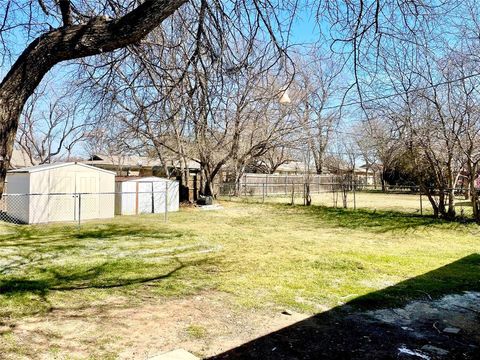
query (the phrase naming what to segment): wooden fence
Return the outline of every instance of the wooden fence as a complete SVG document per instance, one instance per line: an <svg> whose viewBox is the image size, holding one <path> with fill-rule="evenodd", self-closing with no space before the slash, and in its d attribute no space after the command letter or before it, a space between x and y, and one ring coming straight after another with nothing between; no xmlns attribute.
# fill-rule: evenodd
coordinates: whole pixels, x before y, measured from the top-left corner
<svg viewBox="0 0 480 360"><path fill-rule="evenodd" d="M220 195L231 195L235 193L235 189L238 195L249 196L264 196L283 195L300 194L304 193L306 184L310 185L310 193L317 193L334 191L339 189L349 183L353 184L353 178L340 175L286 175L264 174L254 174L248 173L243 176L239 184L231 183L224 183L220 185ZM354 181L356 188L369 187L367 179L363 176L356 176Z"/></svg>

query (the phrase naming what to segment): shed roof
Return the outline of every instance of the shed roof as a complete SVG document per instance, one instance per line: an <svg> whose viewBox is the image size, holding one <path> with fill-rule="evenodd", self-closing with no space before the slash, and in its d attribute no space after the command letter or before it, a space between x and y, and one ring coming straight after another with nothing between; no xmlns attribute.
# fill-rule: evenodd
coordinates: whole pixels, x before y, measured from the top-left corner
<svg viewBox="0 0 480 360"><path fill-rule="evenodd" d="M66 162L64 163L59 163L45 164L28 167L18 169L14 170L8 171L8 173L31 173L43 171L69 166L76 165L97 171L105 172L114 175L117 173L110 171L106 170L96 167L76 162Z"/></svg>

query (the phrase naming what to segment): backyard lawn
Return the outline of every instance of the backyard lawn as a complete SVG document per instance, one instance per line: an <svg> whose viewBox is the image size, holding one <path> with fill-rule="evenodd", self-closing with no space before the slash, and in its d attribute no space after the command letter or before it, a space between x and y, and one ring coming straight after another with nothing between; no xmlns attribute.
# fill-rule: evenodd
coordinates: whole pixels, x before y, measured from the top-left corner
<svg viewBox="0 0 480 360"><path fill-rule="evenodd" d="M141 358L174 348L183 347L201 356L213 355L296 320L360 298L359 306L388 306L425 296L433 298L465 290L480 290L479 261L467 261L438 277L422 278L416 286L405 286L383 294L369 294L423 274L480 252L480 227L474 224L448 223L408 213L375 210L345 210L314 206L308 207L279 204L258 204L223 201L223 210L205 211L189 208L170 214L166 225L159 216L118 217L111 221L89 222L78 229L74 226L54 225L37 227L0 225L0 354L7 358ZM294 315L285 317L280 314L285 310Z"/></svg>

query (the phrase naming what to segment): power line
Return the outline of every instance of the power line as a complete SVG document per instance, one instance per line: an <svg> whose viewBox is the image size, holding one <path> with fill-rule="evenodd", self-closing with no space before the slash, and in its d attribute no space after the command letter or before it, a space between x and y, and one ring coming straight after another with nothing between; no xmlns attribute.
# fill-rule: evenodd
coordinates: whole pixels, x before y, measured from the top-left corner
<svg viewBox="0 0 480 360"><path fill-rule="evenodd" d="M423 87L405 91L403 92L397 92L381 96L374 98L361 101L359 100L341 104L324 107L325 110L336 109L349 106L360 105L371 102L388 99L394 97L430 89L440 86L446 85L460 81L466 80L478 76L480 76L480 72L461 77L456 79L450 80L445 81Z"/></svg>

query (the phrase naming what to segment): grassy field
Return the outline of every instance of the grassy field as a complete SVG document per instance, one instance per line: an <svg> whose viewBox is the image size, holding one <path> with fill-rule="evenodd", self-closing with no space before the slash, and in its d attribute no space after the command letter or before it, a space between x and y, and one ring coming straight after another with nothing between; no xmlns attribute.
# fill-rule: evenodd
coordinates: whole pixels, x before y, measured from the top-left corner
<svg viewBox="0 0 480 360"><path fill-rule="evenodd" d="M83 308L117 297L127 298L130 306L135 306L147 298L171 299L215 291L229 294L239 309L276 309L289 308L303 313L312 314L363 296L376 291L423 274L480 252L480 228L473 224L450 223L395 211L347 210L315 206L309 207L274 204L253 204L223 202L224 210L202 211L188 208L170 215L166 225L156 216L118 217L108 222L91 222L79 228L54 225L41 227L0 225L0 323L14 323L29 315L41 318L54 308ZM422 279L421 292L408 286L379 298L377 292L375 301L383 306L429 294L433 296L464 290L480 290L480 262L471 261L444 273L440 278ZM196 336L201 332L193 326L189 331Z"/></svg>
<svg viewBox="0 0 480 360"><path fill-rule="evenodd" d="M353 192L349 192L347 196L347 208L353 209L355 204L357 209L364 209L388 211L395 211L413 214L420 214L421 210L426 215L433 214L432 208L427 196L422 195L421 202L419 194L406 193L401 193L374 191L360 191L355 193L355 199ZM292 199L290 195L270 195L264 198L257 195L255 196L243 196L238 198L228 197L224 197L225 200L232 201L238 201L250 203L259 203L290 204ZM311 198L314 205L329 207L343 207L342 198L341 193L324 192L322 193L312 193ZM460 196L456 196L456 206L457 216L472 216L471 203ZM294 198L294 204L303 204L303 193L297 193Z"/></svg>

